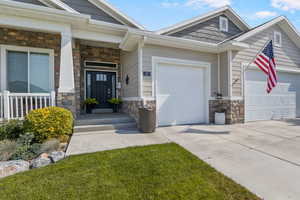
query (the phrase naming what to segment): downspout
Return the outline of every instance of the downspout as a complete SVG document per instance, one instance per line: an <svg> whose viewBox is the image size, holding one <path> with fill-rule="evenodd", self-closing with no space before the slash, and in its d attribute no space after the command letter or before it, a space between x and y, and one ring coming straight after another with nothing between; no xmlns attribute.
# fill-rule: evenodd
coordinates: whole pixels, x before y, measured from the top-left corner
<svg viewBox="0 0 300 200"><path fill-rule="evenodd" d="M221 67L220 64L220 53L217 54L218 64L218 74L217 72L218 78L218 89L217 87L218 93L221 93L221 87L220 72Z"/></svg>
<svg viewBox="0 0 300 200"><path fill-rule="evenodd" d="M139 82L138 87L138 94L139 98L143 101L143 105L145 105L144 97L143 92L143 48L145 44L146 38L145 36L139 41L138 46L138 78Z"/></svg>
<svg viewBox="0 0 300 200"><path fill-rule="evenodd" d="M228 50L227 52L228 56L227 54L228 58L228 95L231 100L232 96L232 50Z"/></svg>

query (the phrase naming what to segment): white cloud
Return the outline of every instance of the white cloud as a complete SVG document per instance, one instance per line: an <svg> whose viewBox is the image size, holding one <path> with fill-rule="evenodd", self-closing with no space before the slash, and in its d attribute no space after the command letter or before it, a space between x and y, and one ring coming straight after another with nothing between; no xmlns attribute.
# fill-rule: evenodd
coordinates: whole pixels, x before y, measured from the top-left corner
<svg viewBox="0 0 300 200"><path fill-rule="evenodd" d="M274 8L278 8L283 10L286 11L291 11L293 12L295 10L300 10L300 1L298 0L272 0L272 5Z"/></svg>
<svg viewBox="0 0 300 200"><path fill-rule="evenodd" d="M205 6L213 7L214 8L221 7L226 5L230 5L231 4L231 0L187 0L186 4L184 5L188 6L198 8Z"/></svg>
<svg viewBox="0 0 300 200"><path fill-rule="evenodd" d="M255 15L255 17L262 19L276 16L278 14L276 12L266 11L259 11L261 12L256 12Z"/></svg>
<svg viewBox="0 0 300 200"><path fill-rule="evenodd" d="M162 7L169 8L176 7L180 6L180 3L173 1L165 0L167 1L163 1L161 4Z"/></svg>

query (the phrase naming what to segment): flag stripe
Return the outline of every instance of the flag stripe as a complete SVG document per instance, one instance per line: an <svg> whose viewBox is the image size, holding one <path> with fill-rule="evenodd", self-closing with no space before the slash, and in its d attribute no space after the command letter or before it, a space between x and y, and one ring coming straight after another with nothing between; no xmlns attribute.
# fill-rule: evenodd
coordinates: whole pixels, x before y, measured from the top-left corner
<svg viewBox="0 0 300 200"><path fill-rule="evenodd" d="M271 40L267 45L263 50L263 51L259 53L254 62L266 75L267 77L267 87L266 89L267 93L271 93L274 87L275 88L277 85L277 80L278 80L277 76L276 67L276 63L274 57L274 53L273 44Z"/></svg>
<svg viewBox="0 0 300 200"><path fill-rule="evenodd" d="M256 62L258 61L253 62L266 74L268 74L268 71L262 66L258 63Z"/></svg>

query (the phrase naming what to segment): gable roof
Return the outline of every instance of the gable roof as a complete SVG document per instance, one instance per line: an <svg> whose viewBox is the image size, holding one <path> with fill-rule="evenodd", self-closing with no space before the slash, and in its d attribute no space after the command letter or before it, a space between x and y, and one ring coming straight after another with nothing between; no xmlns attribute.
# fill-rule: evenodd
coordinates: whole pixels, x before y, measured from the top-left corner
<svg viewBox="0 0 300 200"><path fill-rule="evenodd" d="M284 16L280 16L271 20L252 29L236 37L231 39L236 41L241 42L256 34L257 34L267 29L276 24L280 26L281 28L296 45L300 48L300 35L299 33L292 23Z"/></svg>
<svg viewBox="0 0 300 200"><path fill-rule="evenodd" d="M74 5L79 2L75 2L64 0L40 0L38 1L43 1L57 8L60 8L67 11L74 13L79 13L83 14L94 15L92 16L95 20L99 20L102 21L101 17L98 16L102 15L104 21L111 23L122 24L126 25L143 30L145 29L144 27L129 17L104 0L83 0L86 2L81 2L88 4L93 5L93 10L89 13L85 12L84 14L81 10L88 9L83 6L78 5L77 8L71 5L74 3ZM107 19L110 18L110 20Z"/></svg>
<svg viewBox="0 0 300 200"><path fill-rule="evenodd" d="M176 24L172 26L156 31L157 34L167 34L165 35L171 34L194 25L205 21L223 14L225 15L235 24L243 31L247 31L251 28L250 27L230 6L225 6L210 12L203 15L198 16Z"/></svg>
<svg viewBox="0 0 300 200"><path fill-rule="evenodd" d="M125 24L129 24L136 28L143 30L145 30L145 28L140 24L136 21L109 3L105 0L87 0L89 1L105 11L106 12L117 19L123 21L121 22L125 22Z"/></svg>

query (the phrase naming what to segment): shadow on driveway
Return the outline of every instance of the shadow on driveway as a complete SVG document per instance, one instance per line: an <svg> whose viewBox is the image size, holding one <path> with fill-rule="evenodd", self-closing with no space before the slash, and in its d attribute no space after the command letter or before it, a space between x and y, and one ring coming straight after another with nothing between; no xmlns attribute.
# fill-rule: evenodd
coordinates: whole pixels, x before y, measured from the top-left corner
<svg viewBox="0 0 300 200"><path fill-rule="evenodd" d="M205 130L190 128L189 128L179 133L184 133L199 134L214 134L219 135L230 134L230 131L217 131Z"/></svg>
<svg viewBox="0 0 300 200"><path fill-rule="evenodd" d="M298 119L293 119L283 120L286 122L291 126L300 126L300 118L296 118Z"/></svg>

